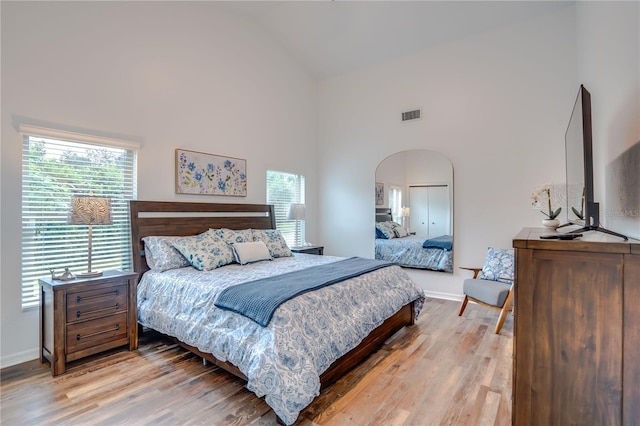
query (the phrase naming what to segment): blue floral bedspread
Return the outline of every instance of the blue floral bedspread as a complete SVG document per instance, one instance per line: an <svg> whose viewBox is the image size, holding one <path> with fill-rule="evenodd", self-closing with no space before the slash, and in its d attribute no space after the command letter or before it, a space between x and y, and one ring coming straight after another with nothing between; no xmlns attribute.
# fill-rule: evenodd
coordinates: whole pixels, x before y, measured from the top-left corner
<svg viewBox="0 0 640 426"><path fill-rule="evenodd" d="M402 266L414 268L427 269L439 271L452 272L453 268L453 252L448 250L444 250L437 248L424 248L422 247L425 240L424 236L411 235L406 237L389 239L384 239L376 238L375 243L375 258L394 262Z"/></svg>
<svg viewBox="0 0 640 426"><path fill-rule="evenodd" d="M335 261L342 259L337 257L297 254L292 257L285 257L244 266L233 264L209 271L198 271L190 267L159 272L151 271L145 273L138 287L138 321L143 325L176 338L218 358L236 365L248 379L247 388L266 401L286 424L292 424L304 408L319 394L320 386L319 376L337 359L359 344L371 331L409 302L416 300L415 309L416 319L422 307L424 294L400 267L394 266L377 270L355 278L302 295L283 304L276 311L268 327L263 327L239 314L215 308L214 302L219 292L232 285Z"/></svg>

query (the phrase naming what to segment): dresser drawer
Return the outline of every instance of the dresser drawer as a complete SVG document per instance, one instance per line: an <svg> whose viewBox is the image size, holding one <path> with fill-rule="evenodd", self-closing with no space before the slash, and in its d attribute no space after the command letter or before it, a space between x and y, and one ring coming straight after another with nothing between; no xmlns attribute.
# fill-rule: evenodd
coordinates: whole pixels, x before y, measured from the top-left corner
<svg viewBox="0 0 640 426"><path fill-rule="evenodd" d="M67 354L69 354L93 347L98 347L107 343L122 340L124 345L128 342L127 337L127 312L119 313L119 314L67 325Z"/></svg>
<svg viewBox="0 0 640 426"><path fill-rule="evenodd" d="M71 292L67 293L66 306L67 323L81 321L127 311L127 284L121 285L97 288L78 292Z"/></svg>

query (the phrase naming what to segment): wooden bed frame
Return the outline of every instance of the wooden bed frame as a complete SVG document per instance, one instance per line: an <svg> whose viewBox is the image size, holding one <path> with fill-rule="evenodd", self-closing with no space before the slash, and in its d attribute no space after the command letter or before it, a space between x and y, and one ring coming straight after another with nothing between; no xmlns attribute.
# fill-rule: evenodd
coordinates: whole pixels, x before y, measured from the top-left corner
<svg viewBox="0 0 640 426"><path fill-rule="evenodd" d="M182 202L138 201L130 201L130 214L133 258L134 269L140 278L149 269L144 256L144 247L142 239L147 236L181 236L194 235L204 232L210 228L227 228L236 230L252 228L257 229L276 229L273 205ZM333 363L320 377L321 387L326 387L337 380L375 350L396 332L405 326L414 324L415 320L414 316L413 301L403 307L374 330L356 347ZM210 361L247 382L246 376L233 364L216 359L213 355L201 352L196 348L174 339L180 345L204 359Z"/></svg>
<svg viewBox="0 0 640 426"><path fill-rule="evenodd" d="M376 222L382 222L391 221L393 220L392 215L391 209L389 208L376 208Z"/></svg>

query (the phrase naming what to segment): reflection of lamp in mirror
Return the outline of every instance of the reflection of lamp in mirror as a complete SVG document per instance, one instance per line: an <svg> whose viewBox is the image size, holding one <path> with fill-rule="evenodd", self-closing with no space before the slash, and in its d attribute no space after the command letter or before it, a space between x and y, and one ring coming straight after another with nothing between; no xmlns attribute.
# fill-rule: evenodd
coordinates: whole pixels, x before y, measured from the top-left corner
<svg viewBox="0 0 640 426"><path fill-rule="evenodd" d="M402 207L401 210L402 223L403 227L409 230L409 224L410 208L408 207Z"/></svg>
<svg viewBox="0 0 640 426"><path fill-rule="evenodd" d="M306 208L305 204L297 203L292 203L289 208L289 212L287 218L295 221L295 243L305 246L307 245L305 241L303 224L300 222L304 222L306 217Z"/></svg>
<svg viewBox="0 0 640 426"><path fill-rule="evenodd" d="M109 198L103 197L95 197L90 195L88 196L73 196L71 200L68 223L74 225L88 225L88 268L86 272L75 274L79 277L95 277L103 274L99 271L92 271L91 260L92 262L92 229L93 225L108 225L112 224L111 211L111 202Z"/></svg>

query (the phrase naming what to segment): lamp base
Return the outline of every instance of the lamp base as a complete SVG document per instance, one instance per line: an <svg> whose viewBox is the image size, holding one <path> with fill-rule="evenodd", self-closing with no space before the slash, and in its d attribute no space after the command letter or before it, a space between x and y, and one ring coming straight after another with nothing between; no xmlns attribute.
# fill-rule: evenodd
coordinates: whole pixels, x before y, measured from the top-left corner
<svg viewBox="0 0 640 426"><path fill-rule="evenodd" d="M103 275L103 272L101 271L85 271L87 272L76 273L76 277L79 278L89 278L101 276Z"/></svg>

